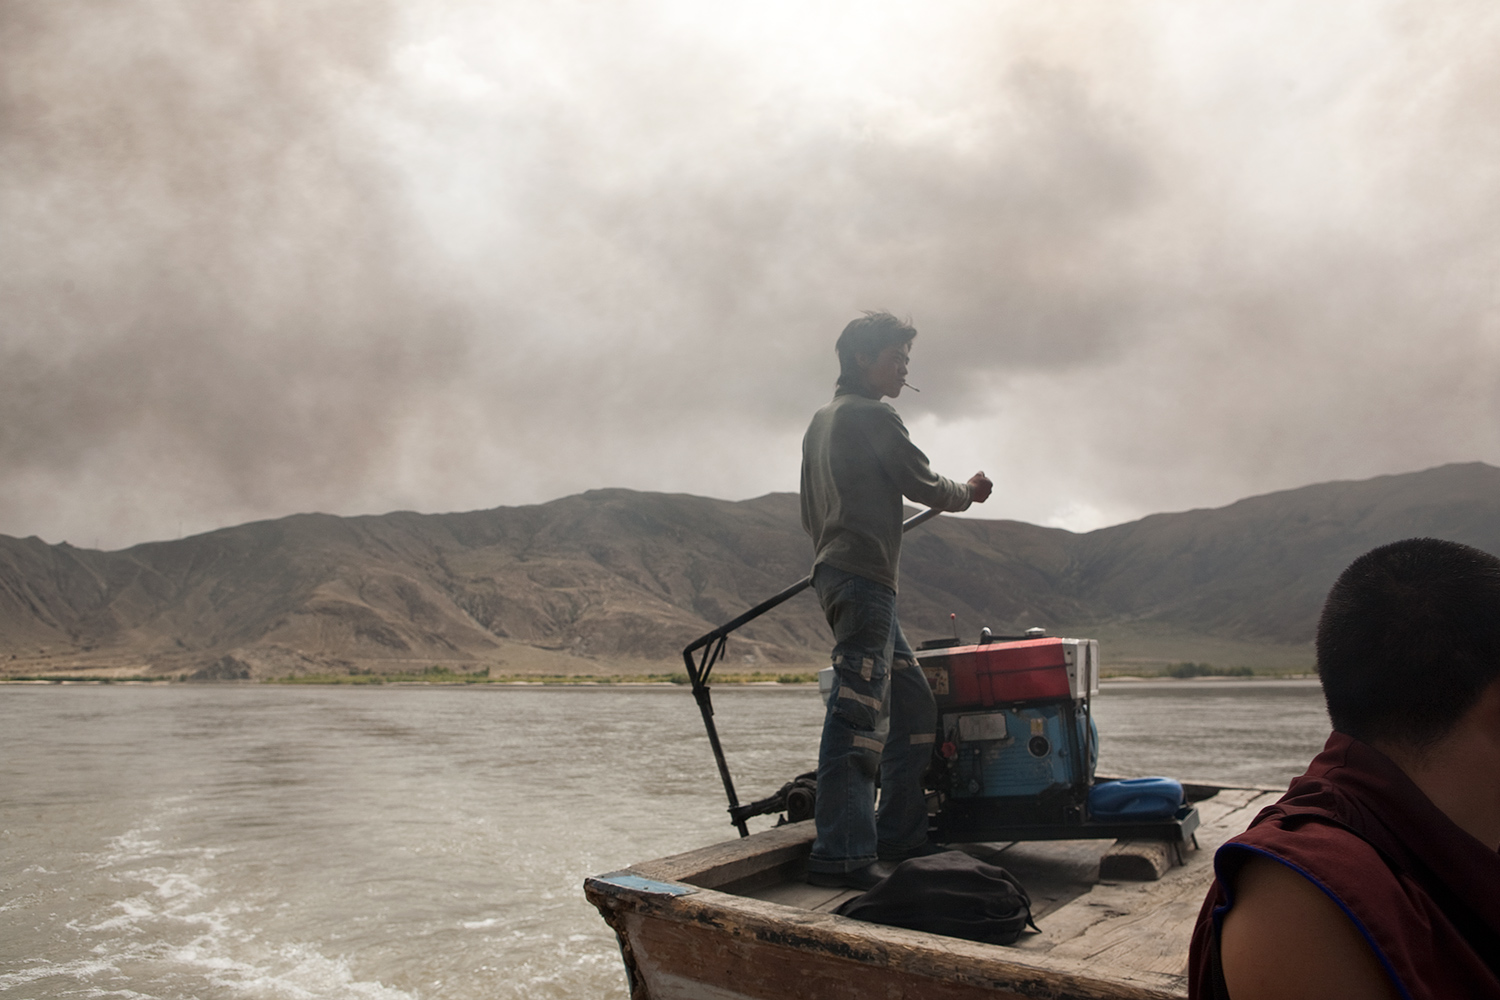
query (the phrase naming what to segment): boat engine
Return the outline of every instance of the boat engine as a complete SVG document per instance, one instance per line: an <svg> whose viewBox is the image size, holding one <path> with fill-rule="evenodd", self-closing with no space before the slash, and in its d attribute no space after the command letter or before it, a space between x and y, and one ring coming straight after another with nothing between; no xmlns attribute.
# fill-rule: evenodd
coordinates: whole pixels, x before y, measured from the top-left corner
<svg viewBox="0 0 1500 1000"><path fill-rule="evenodd" d="M1084 821L1098 755L1098 734L1091 717L1090 698L1098 692L1098 642L1090 639L1052 638L1036 635L994 639L985 633L978 644L960 645L955 639L923 643L916 656L937 701L939 718L933 765L926 784L936 797L935 838L949 843L998 839L1014 827L1075 826Z"/></svg>
<svg viewBox="0 0 1500 1000"><path fill-rule="evenodd" d="M995 637L985 628L976 644L943 638L922 643L915 656L933 692L939 713L932 765L926 776L933 841L946 843L1140 836L1186 839L1197 825L1197 812L1185 803L1182 785L1170 778L1095 780L1099 734L1091 716L1091 699L1099 691L1099 657L1097 640L1047 637L1042 629L1030 629L1025 636ZM819 673L825 702L832 689L832 667Z"/></svg>

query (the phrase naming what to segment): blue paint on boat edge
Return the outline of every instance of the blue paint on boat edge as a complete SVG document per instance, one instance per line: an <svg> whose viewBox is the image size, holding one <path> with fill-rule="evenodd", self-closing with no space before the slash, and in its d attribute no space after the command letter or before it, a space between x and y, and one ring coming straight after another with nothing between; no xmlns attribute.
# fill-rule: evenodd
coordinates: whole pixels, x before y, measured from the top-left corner
<svg viewBox="0 0 1500 1000"><path fill-rule="evenodd" d="M697 889L684 885L659 881L643 877L627 871L620 871L595 876L596 881L619 887L643 892L679 896L695 893Z"/></svg>

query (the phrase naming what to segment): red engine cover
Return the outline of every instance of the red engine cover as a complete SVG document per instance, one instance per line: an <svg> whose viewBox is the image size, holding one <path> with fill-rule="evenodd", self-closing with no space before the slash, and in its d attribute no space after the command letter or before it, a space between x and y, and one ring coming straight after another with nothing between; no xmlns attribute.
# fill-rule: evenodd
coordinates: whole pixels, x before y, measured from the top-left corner
<svg viewBox="0 0 1500 1000"><path fill-rule="evenodd" d="M941 709L991 706L998 704L1072 697L1063 639L1049 637L921 651L916 654Z"/></svg>

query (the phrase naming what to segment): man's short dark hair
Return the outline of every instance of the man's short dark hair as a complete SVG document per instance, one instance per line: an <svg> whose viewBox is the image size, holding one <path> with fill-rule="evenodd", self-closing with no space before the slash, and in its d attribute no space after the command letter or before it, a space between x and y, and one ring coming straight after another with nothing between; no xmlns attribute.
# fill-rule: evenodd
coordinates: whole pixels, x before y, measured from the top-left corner
<svg viewBox="0 0 1500 1000"><path fill-rule="evenodd" d="M840 362L840 374L837 385L841 388L854 388L862 384L862 376L855 359L858 354L873 359L888 347L909 345L918 333L908 321L904 321L885 311L866 311L863 316L852 321L844 328L835 345L835 350Z"/></svg>
<svg viewBox="0 0 1500 1000"><path fill-rule="evenodd" d="M1319 622L1316 644L1318 670L1333 728L1364 741L1388 741L1420 750L1446 735L1500 673L1500 558L1469 546L1439 539L1417 538L1385 545L1361 556L1346 569L1330 591Z"/></svg>

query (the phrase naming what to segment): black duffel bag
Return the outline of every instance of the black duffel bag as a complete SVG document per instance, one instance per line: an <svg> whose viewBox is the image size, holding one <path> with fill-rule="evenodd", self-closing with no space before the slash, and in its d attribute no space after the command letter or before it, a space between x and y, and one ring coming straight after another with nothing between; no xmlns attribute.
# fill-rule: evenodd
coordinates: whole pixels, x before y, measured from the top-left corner
<svg viewBox="0 0 1500 1000"><path fill-rule="evenodd" d="M1031 917L1029 896L1020 883L1003 868L980 861L964 852L950 850L901 862L887 878L868 891L845 902L834 912L855 919L1000 945L1013 943L1027 926L1037 929Z"/></svg>

